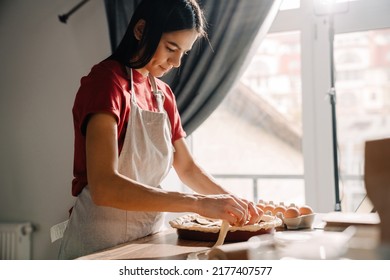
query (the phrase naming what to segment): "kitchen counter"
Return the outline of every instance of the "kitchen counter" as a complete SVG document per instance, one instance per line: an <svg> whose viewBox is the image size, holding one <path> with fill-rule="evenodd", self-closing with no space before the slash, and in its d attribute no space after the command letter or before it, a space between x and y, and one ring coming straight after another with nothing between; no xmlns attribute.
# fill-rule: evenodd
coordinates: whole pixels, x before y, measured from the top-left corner
<svg viewBox="0 0 390 280"><path fill-rule="evenodd" d="M205 252L209 250L214 244L213 242L206 242L186 240L179 239L175 229L167 229L167 230L124 244L99 252L78 258L85 260L112 260L119 259L134 260L161 259L180 260L191 259L191 256L203 255L203 260L205 257ZM379 241L379 228L375 226L356 226L354 236L348 241L347 251L343 254L342 258L353 259L379 259L376 249ZM248 242L240 242L238 243L233 243L220 246L216 249L209 251L209 256L216 252L220 259L248 259L249 246ZM294 231L285 231L287 234L292 232L308 234L321 232L325 233L324 238L329 243L328 235L325 235L327 231L322 228L315 228L314 230ZM304 248L305 242L300 245Z"/></svg>
<svg viewBox="0 0 390 280"><path fill-rule="evenodd" d="M205 242L185 240L178 239L178 237L175 229L167 229L167 230L124 244L115 247L104 251L81 257L78 259L95 260L129 259L168 259L183 260L187 259L188 254L205 251L215 244L211 242Z"/></svg>

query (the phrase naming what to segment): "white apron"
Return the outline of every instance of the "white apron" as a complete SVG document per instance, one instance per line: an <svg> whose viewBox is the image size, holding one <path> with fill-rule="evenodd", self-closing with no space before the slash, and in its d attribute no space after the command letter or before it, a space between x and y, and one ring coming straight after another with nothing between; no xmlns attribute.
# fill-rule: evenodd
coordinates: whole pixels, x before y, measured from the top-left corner
<svg viewBox="0 0 390 280"><path fill-rule="evenodd" d="M123 243L157 232L163 224L163 214L158 212L146 212L126 211L110 207L95 206L91 198L89 187L87 185L78 196L63 237L59 255L59 259L72 259L114 246ZM131 68L128 72L130 77L132 93L131 98L131 110L123 146L119 158L119 172L124 175L138 182L154 187L160 187L160 183L167 175L172 165L173 159L173 147L171 141L171 129L168 117L163 107L163 101L164 97L161 91L158 91L153 77L149 78L158 107L158 112L147 111L138 107L134 90Z"/></svg>

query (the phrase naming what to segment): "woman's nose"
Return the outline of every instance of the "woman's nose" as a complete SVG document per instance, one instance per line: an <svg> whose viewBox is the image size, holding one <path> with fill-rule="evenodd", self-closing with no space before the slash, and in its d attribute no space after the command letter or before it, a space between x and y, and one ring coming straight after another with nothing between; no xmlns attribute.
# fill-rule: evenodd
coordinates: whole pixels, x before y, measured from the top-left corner
<svg viewBox="0 0 390 280"><path fill-rule="evenodd" d="M175 54L170 57L168 61L173 67L178 68L181 64L181 62L182 54L180 53L176 54Z"/></svg>

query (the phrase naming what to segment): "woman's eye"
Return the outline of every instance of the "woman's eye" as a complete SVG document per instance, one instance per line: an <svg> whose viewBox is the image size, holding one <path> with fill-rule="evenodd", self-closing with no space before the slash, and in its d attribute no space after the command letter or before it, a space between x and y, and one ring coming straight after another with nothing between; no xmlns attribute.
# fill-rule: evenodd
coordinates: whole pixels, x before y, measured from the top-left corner
<svg viewBox="0 0 390 280"><path fill-rule="evenodd" d="M168 47L167 48L168 52L174 52L175 50Z"/></svg>

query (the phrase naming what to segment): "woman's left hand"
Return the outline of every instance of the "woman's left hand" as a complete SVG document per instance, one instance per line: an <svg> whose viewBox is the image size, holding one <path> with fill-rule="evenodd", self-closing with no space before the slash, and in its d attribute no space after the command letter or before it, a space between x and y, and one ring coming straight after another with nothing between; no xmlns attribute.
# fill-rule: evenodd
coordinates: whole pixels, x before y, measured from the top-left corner
<svg viewBox="0 0 390 280"><path fill-rule="evenodd" d="M260 222L262 215L263 217L264 212L259 208L252 202L242 199L246 204L247 205L248 213L247 218L245 224L255 224L259 222Z"/></svg>
<svg viewBox="0 0 390 280"><path fill-rule="evenodd" d="M255 224L260 222L262 217L264 213L262 209L258 208L253 202L248 202L249 218L247 224Z"/></svg>
<svg viewBox="0 0 390 280"><path fill-rule="evenodd" d="M247 224L251 225L254 224L259 223L264 213L261 209L257 207L254 203L245 199L240 199L233 195L234 196L236 200L240 201L240 204L244 205L244 208L246 208L246 212L243 218L242 219L237 221L235 225L238 226L242 226Z"/></svg>

